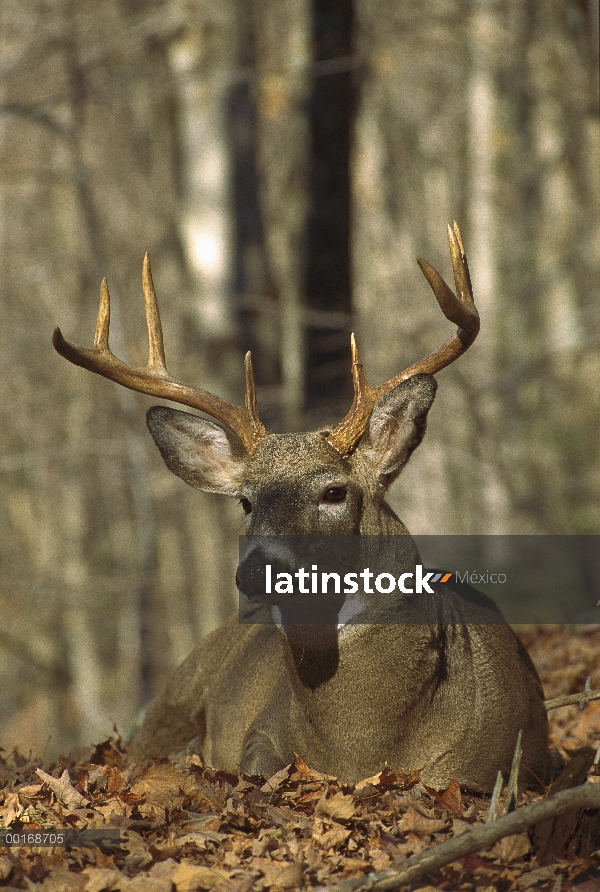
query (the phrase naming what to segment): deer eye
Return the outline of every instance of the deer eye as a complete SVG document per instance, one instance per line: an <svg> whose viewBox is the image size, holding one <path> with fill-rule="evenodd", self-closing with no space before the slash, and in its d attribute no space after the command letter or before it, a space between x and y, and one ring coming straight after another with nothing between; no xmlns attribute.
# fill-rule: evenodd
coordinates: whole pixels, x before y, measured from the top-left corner
<svg viewBox="0 0 600 892"><path fill-rule="evenodd" d="M246 515L250 514L252 510L252 506L249 500L248 499L244 497L240 499L240 503Z"/></svg>
<svg viewBox="0 0 600 892"><path fill-rule="evenodd" d="M337 503L341 502L345 500L347 494L347 490L342 487L332 487L327 489L323 495L323 501L330 503Z"/></svg>

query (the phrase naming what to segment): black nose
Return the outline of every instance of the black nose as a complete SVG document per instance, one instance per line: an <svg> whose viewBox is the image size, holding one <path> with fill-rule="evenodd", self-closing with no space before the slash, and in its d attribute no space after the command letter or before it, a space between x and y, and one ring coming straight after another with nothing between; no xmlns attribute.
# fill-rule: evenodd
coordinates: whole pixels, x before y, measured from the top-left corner
<svg viewBox="0 0 600 892"><path fill-rule="evenodd" d="M293 573L295 569L293 562L283 560L269 553L259 546L246 553L239 565L236 572L236 585L239 591L249 599L257 599L267 603L276 604L286 600L288 596L275 593L271 583L271 593L266 592L266 566L271 565L271 580L276 580L279 573Z"/></svg>
<svg viewBox="0 0 600 892"><path fill-rule="evenodd" d="M265 600L266 580L266 565L269 561L259 548L255 548L244 556L237 569L236 574L236 585L239 591L243 593L247 598Z"/></svg>

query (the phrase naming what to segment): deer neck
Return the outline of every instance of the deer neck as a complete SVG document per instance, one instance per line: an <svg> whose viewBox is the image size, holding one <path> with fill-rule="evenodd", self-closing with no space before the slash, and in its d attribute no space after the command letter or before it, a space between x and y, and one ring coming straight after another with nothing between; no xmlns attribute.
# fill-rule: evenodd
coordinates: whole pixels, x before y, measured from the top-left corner
<svg viewBox="0 0 600 892"><path fill-rule="evenodd" d="M338 615L332 616L327 624L291 624L280 627L284 634L287 657L295 688L301 698L305 695L313 701L317 692L334 691L335 687L330 684L339 670L341 649L352 639L352 647L356 650L357 641L361 636L361 629L368 623L369 603L362 600L353 612L353 605L348 603L343 606L347 609ZM364 536L405 537L404 547L399 549L396 540L390 552L395 561L394 569L398 576L405 568L411 568L420 560L417 547L405 526L384 500L372 506L372 512L364 512L359 532ZM346 626L345 617L351 620L356 611L364 615L364 621L359 624ZM372 607L381 608L381 596L375 595Z"/></svg>

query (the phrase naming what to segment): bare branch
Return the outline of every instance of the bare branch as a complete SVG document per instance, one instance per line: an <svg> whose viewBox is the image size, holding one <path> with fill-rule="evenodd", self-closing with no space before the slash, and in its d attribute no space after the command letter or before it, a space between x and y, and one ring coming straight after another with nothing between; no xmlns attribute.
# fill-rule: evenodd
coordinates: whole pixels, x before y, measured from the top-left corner
<svg viewBox="0 0 600 892"><path fill-rule="evenodd" d="M567 812L587 808L600 808L600 784L590 782L538 801L476 828L408 859L401 869L390 868L356 880L348 880L332 886L319 888L316 892L387 892L412 883L459 858L488 848L502 838L522 832L543 821L555 818Z"/></svg>
<svg viewBox="0 0 600 892"><path fill-rule="evenodd" d="M547 711L557 708L572 705L579 705L581 709L589 702L600 699L600 689L592 690L589 689L579 693L564 696L545 701L545 707Z"/></svg>

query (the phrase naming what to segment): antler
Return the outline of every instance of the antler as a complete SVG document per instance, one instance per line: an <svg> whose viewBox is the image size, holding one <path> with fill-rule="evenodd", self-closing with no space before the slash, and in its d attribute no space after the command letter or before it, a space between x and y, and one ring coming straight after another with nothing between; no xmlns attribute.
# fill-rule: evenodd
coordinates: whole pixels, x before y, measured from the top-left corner
<svg viewBox="0 0 600 892"><path fill-rule="evenodd" d="M471 281L466 257L458 225L455 221L452 228L448 225L448 238L458 298L452 291L437 271L425 260L417 258L418 263L432 289L445 317L459 326L457 333L437 350L406 369L387 382L375 388L367 384L353 333L351 339L354 398L350 411L340 424L327 435L327 440L342 456L350 453L365 429L372 410L382 397L402 382L420 373L434 374L450 364L469 348L477 336L480 325L479 316L473 300Z"/></svg>
<svg viewBox="0 0 600 892"><path fill-rule="evenodd" d="M149 356L147 369L140 369L127 364L115 357L109 348L110 298L106 279L101 280L100 303L93 348L83 348L66 341L57 326L53 334L53 344L58 353L73 363L112 380L128 388L150 395L171 400L206 413L221 421L237 434L248 453L252 453L260 440L268 435L259 418L250 352L245 355L245 397L243 406L238 407L208 392L179 382L171 377L166 369L161 322L151 272L149 256L146 252L143 263L142 280L149 344Z"/></svg>

